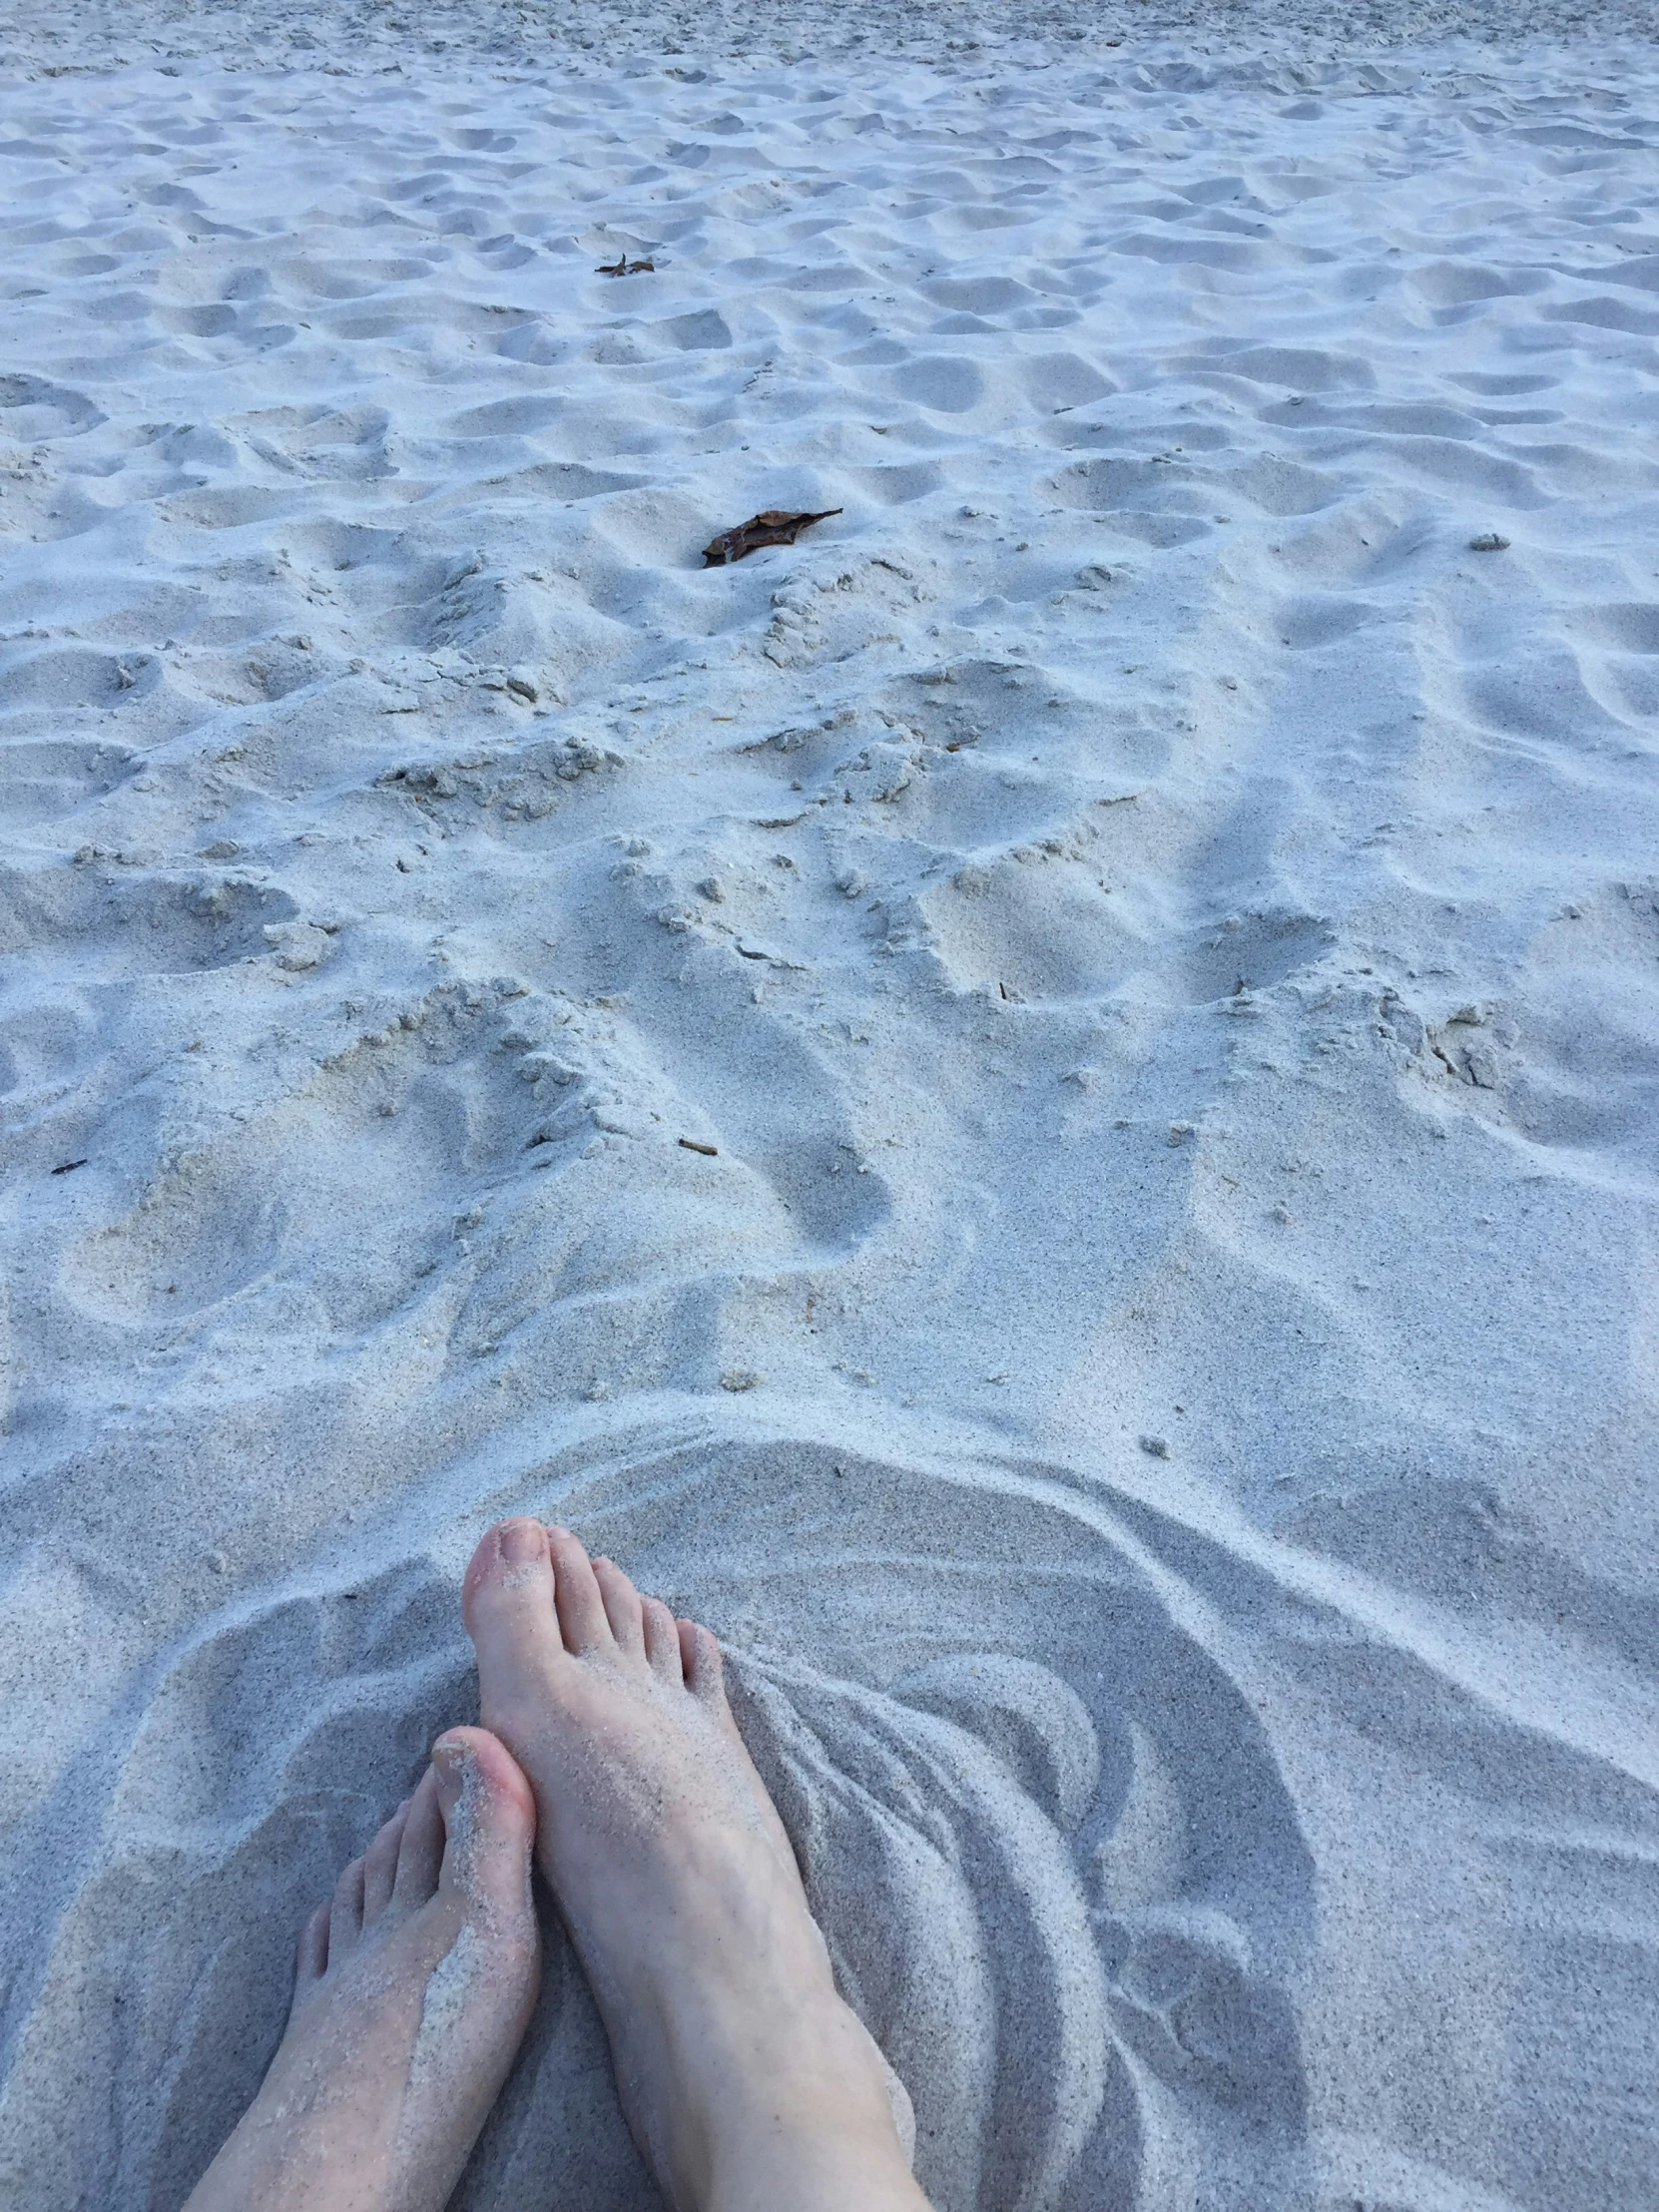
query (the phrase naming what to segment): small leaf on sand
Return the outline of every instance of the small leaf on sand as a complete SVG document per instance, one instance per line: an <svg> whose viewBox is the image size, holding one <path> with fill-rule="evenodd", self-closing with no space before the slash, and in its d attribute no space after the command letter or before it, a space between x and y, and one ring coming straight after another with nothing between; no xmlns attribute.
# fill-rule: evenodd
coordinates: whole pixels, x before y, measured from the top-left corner
<svg viewBox="0 0 1659 2212"><path fill-rule="evenodd" d="M1478 552L1494 552L1508 549L1510 541L1499 533L1491 531L1476 536L1469 541L1469 549Z"/></svg>
<svg viewBox="0 0 1659 2212"><path fill-rule="evenodd" d="M654 263L647 259L630 260L624 255L615 265L599 265L594 273L616 277L645 273L654 273Z"/></svg>
<svg viewBox="0 0 1659 2212"><path fill-rule="evenodd" d="M839 508L816 513L766 510L716 537L704 550L704 566L725 565L742 559L759 548L776 545L793 545L804 528L843 511Z"/></svg>

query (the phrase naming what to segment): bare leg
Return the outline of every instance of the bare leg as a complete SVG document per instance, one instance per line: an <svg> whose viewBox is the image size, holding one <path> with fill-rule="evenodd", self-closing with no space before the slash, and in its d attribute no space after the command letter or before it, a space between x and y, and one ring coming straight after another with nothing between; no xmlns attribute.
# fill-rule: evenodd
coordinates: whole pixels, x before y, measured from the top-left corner
<svg viewBox="0 0 1659 2212"><path fill-rule="evenodd" d="M332 1902L312 1916L301 1941L294 1999L286 2032L257 2098L192 2195L185 2212L441 2212L514 2057L534 2002L541 1962L529 1881L535 1809L526 1779L502 1744L483 1730L462 1728L440 1737L420 1787L341 1877Z"/></svg>
<svg viewBox="0 0 1659 2212"><path fill-rule="evenodd" d="M465 1576L464 1612L478 1655L483 1719L517 1757L536 1794L538 1860L555 1892L608 2030L619 2091L636 2139L676 2212L926 2212L901 2148L880 2053L839 1995L783 1827L744 1748L724 1694L714 1636L639 1592L609 1560L593 1561L570 1532L515 1518L486 1534Z"/></svg>

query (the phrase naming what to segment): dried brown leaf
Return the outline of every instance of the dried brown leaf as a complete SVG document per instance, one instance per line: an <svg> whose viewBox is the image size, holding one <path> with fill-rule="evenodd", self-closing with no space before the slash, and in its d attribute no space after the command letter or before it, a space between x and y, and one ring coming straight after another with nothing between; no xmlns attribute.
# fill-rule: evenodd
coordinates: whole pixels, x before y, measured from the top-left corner
<svg viewBox="0 0 1659 2212"><path fill-rule="evenodd" d="M772 545L793 545L804 528L844 511L837 508L816 512L762 511L745 522L720 534L704 550L704 566L725 565L743 559L756 550Z"/></svg>

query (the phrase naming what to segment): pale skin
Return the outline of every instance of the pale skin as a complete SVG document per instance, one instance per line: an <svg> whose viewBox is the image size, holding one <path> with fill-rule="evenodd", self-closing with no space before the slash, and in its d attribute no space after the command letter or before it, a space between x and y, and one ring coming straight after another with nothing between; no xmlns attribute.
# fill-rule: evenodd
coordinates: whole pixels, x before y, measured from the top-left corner
<svg viewBox="0 0 1659 2212"><path fill-rule="evenodd" d="M441 2212L510 2066L534 2002L540 1965L529 1881L532 1852L557 1901L609 2034L618 2093L637 2144L675 2212L929 2212L900 2142L888 2072L875 2045L839 1994L787 1836L732 1719L714 1636L638 1591L610 1560L592 1559L570 1531L516 1518L489 1530L466 1572L462 1606L478 1659L483 1727L446 1732L414 1797L386 1824L304 1931L289 2025L256 2100L191 2197L187 2212Z"/></svg>

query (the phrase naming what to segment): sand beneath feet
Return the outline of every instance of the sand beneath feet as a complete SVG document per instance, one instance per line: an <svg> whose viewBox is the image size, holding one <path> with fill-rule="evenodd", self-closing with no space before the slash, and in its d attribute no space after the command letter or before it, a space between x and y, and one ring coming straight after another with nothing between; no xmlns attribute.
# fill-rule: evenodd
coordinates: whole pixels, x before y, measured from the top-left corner
<svg viewBox="0 0 1659 2212"><path fill-rule="evenodd" d="M4 2021L0 2201L36 2212L171 2212L251 2094L279 2029L296 1928L473 1700L457 1579L479 1529L506 1510L559 1516L722 1636L846 1982L915 2098L919 2170L942 2212L1639 2212L1659 2148L1655 1111L1659 1101L1659 80L1652 11L1496 5L763 8L50 9L29 0L1 23L0 1081L4 1086ZM580 1977L556 1944L529 2050L456 2201L477 2212L648 2212ZM842 510L787 547L706 571L713 535L764 508Z"/></svg>

